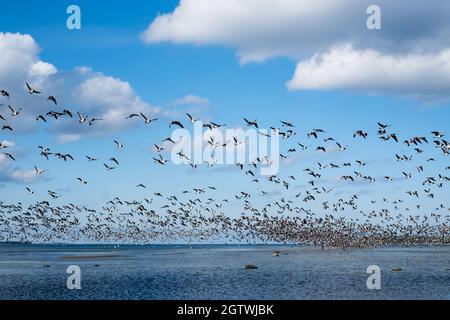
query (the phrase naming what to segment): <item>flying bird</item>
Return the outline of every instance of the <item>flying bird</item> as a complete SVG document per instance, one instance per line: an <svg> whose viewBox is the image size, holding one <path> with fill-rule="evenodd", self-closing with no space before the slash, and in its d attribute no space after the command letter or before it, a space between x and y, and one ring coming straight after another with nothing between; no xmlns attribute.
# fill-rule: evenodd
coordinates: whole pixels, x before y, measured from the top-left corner
<svg viewBox="0 0 450 320"><path fill-rule="evenodd" d="M28 90L29 95L30 94L39 94L42 93L34 89L27 83L26 82L26 86Z"/></svg>

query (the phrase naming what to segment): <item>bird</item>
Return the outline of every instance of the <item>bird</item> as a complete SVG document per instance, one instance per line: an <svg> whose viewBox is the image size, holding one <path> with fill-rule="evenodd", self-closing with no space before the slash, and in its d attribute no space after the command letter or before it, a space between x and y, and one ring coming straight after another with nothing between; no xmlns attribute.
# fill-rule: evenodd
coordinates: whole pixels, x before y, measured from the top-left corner
<svg viewBox="0 0 450 320"><path fill-rule="evenodd" d="M40 169L36 166L34 167L35 171L35 175L37 176L42 175L45 171L41 169Z"/></svg>
<svg viewBox="0 0 450 320"><path fill-rule="evenodd" d="M4 155L8 158L14 161L16 161L16 160L13 155L12 155L9 153L3 152Z"/></svg>
<svg viewBox="0 0 450 320"><path fill-rule="evenodd" d="M50 96L46 99L49 101L51 101L56 105L57 105L57 101L55 97L54 96Z"/></svg>
<svg viewBox="0 0 450 320"><path fill-rule="evenodd" d="M46 123L47 121L43 115L39 115L36 117L36 121L42 120L42 121Z"/></svg>
<svg viewBox="0 0 450 320"><path fill-rule="evenodd" d="M164 149L164 147L160 146L159 146L156 144L154 144L154 146L156 150L158 153L163 151Z"/></svg>
<svg viewBox="0 0 450 320"><path fill-rule="evenodd" d="M279 121L282 123L282 126L291 127L295 127L292 123L283 121Z"/></svg>
<svg viewBox="0 0 450 320"><path fill-rule="evenodd" d="M353 137L355 137L359 136L364 138L365 139L367 138L368 134L368 133L362 130L358 130L353 133Z"/></svg>
<svg viewBox="0 0 450 320"><path fill-rule="evenodd" d="M258 129L258 124L256 119L252 121L250 120L245 119L247 118L243 118L247 125L248 126L253 126Z"/></svg>
<svg viewBox="0 0 450 320"><path fill-rule="evenodd" d="M340 151L344 151L349 147L347 146L343 146L337 142L336 143L337 147L338 145L338 150Z"/></svg>
<svg viewBox="0 0 450 320"><path fill-rule="evenodd" d="M88 182L83 179L78 177L77 179L80 183L82 185L86 185L87 183Z"/></svg>
<svg viewBox="0 0 450 320"><path fill-rule="evenodd" d="M163 158L161 155L162 154L159 154L159 158L153 158L153 160L157 163L161 164L162 165L166 165L164 164L168 161L164 159Z"/></svg>
<svg viewBox="0 0 450 320"><path fill-rule="evenodd" d="M116 158L113 157L108 160L111 161L115 163L116 163L117 166L119 166L119 163Z"/></svg>
<svg viewBox="0 0 450 320"><path fill-rule="evenodd" d="M26 189L29 195L30 195L34 194L34 190L33 192L29 187L26 187Z"/></svg>
<svg viewBox="0 0 450 320"><path fill-rule="evenodd" d="M179 121L175 120L174 120L170 122L169 127L170 128L175 125L181 128L184 128L183 124Z"/></svg>
<svg viewBox="0 0 450 320"><path fill-rule="evenodd" d="M434 138L436 138L436 139L444 137L444 135L438 131L432 131L431 134L433 134Z"/></svg>
<svg viewBox="0 0 450 320"><path fill-rule="evenodd" d="M129 115L124 119L130 119L136 117L140 117L140 114L133 113Z"/></svg>
<svg viewBox="0 0 450 320"><path fill-rule="evenodd" d="M3 125L2 128L2 130L6 130L13 131L13 128L11 126L7 125Z"/></svg>
<svg viewBox="0 0 450 320"><path fill-rule="evenodd" d="M16 110L14 110L9 104L8 107L11 111L11 115L14 117L20 114L20 112L22 109L20 108Z"/></svg>
<svg viewBox="0 0 450 320"><path fill-rule="evenodd" d="M188 113L186 113L186 114L188 118L190 123L193 124L199 120L199 118L195 118L191 115Z"/></svg>
<svg viewBox="0 0 450 320"><path fill-rule="evenodd" d="M78 111L77 110L77 114L79 118L79 121L78 121L81 125L81 123L85 123L87 121L87 117L85 117Z"/></svg>
<svg viewBox="0 0 450 320"><path fill-rule="evenodd" d="M377 122L377 123L379 127L379 128L384 129L388 128L389 127L391 126L389 125L383 124L379 122Z"/></svg>
<svg viewBox="0 0 450 320"><path fill-rule="evenodd" d="M28 90L29 95L30 94L39 94L42 93L34 89L27 83L26 82L26 86Z"/></svg>
<svg viewBox="0 0 450 320"><path fill-rule="evenodd" d="M100 121L104 119L101 118L92 118L88 121L88 125L91 126L93 125L95 121Z"/></svg>
<svg viewBox="0 0 450 320"><path fill-rule="evenodd" d="M326 149L324 147L320 146L319 145L316 149L316 151L321 151L326 152Z"/></svg>
<svg viewBox="0 0 450 320"><path fill-rule="evenodd" d="M105 163L103 163L104 167L108 170L106 171L110 171L114 169L116 168L114 167L112 167L108 165Z"/></svg>
<svg viewBox="0 0 450 320"><path fill-rule="evenodd" d="M112 141L116 144L116 148L119 149L121 149L125 146L123 144L116 140Z"/></svg>
<svg viewBox="0 0 450 320"><path fill-rule="evenodd" d="M64 109L62 113L64 114L62 115L66 115L70 117L71 118L73 118L73 116L71 112L69 110L65 109Z"/></svg>
<svg viewBox="0 0 450 320"><path fill-rule="evenodd" d="M146 116L141 112L140 114L141 116L144 120L145 124L150 124L150 123L155 121L159 119L157 118L151 119Z"/></svg>

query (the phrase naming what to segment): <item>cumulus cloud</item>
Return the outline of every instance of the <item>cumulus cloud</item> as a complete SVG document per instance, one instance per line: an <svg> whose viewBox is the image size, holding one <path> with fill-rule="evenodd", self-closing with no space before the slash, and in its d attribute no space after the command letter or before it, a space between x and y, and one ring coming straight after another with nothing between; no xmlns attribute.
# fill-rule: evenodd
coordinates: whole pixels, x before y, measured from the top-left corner
<svg viewBox="0 0 450 320"><path fill-rule="evenodd" d="M296 71L311 70L317 63L320 67L320 74L329 78L338 77L339 81L328 80L328 84L318 88L353 89L348 83L362 82L358 89L362 91L413 95L416 89L424 85L426 89L421 89L417 94L421 96L449 95L441 87L449 85L448 78L444 76L445 84L440 83L442 77L435 78L431 82L440 84L437 89L427 84L430 75L442 64L450 45L448 41L450 37L450 2L443 0L433 0L425 2L402 0L395 1L381 0L375 2L381 9L381 30L369 30L366 25L368 7L374 3L369 0L228 0L182 0L172 13L158 15L141 35L142 40L147 43L169 42L177 44L218 45L235 48L241 63L260 62L276 56L284 56L300 61ZM377 75L388 73L393 89L387 90L382 76L371 81L371 75L354 72L350 75L340 73L357 67L351 67L350 53L358 59L354 65L359 67L370 54L377 58L377 63L365 64L363 69L374 69L381 62L383 70L377 72ZM317 88L313 80L298 78L297 73L288 84L290 90ZM326 58L338 52L336 47L348 55L340 60L347 65L347 69L338 67L331 63L318 63L319 58ZM412 66L410 71L403 70L413 60L421 64ZM415 82L402 76L413 74ZM353 50L343 48L346 43L350 43ZM403 66L398 70L395 62L400 62ZM437 63L430 60L435 58L441 59Z"/></svg>
<svg viewBox="0 0 450 320"><path fill-rule="evenodd" d="M8 158L2 153L0 153L0 181L3 182L26 183L32 183L37 181L43 177L41 176L36 176L34 169L28 170L24 170L20 168L12 168L12 161ZM12 143L11 147L15 146Z"/></svg>
<svg viewBox="0 0 450 320"><path fill-rule="evenodd" d="M293 78L286 83L289 90L342 89L367 92L376 94L383 93L397 93L405 95L413 95L424 99L444 95L450 91L450 49L443 50L442 52L429 54L386 55L374 50L355 50L350 44L333 48L328 52L314 56L310 59L298 62Z"/></svg>
<svg viewBox="0 0 450 320"><path fill-rule="evenodd" d="M444 0L432 0L426 3L403 0L394 1L384 0L377 1L382 13L382 32L373 32L366 29L367 8L374 1L364 0L325 0L319 2L315 0L214 0L181 0L176 9L171 13L158 16L142 34L142 39L149 43L167 41L175 43L214 44L226 45L237 48L239 56L245 61L259 61L278 55L288 55L297 57L303 53L314 52L344 42L351 41L359 47L379 47L385 50L419 50L425 42L429 49L438 49L447 43L450 27L448 17L450 13L450 4Z"/></svg>
<svg viewBox="0 0 450 320"><path fill-rule="evenodd" d="M16 108L22 107L21 119L12 123L14 130L32 130L43 123L35 122L35 117L39 114L44 114L51 110L56 110L60 111L64 108L71 110L75 117L74 119L61 119L56 122L48 119L47 127L49 131L59 135L58 140L62 142L73 141L85 135L99 135L136 125L128 121L124 121L125 115L142 112L152 117L161 111L144 101L137 95L129 83L120 79L105 75L100 72L96 72L87 67L77 67L67 72L58 70L55 66L39 59L40 48L30 35L6 33L0 33L0 88L5 89L9 92L11 97L7 102ZM103 119L90 126L77 124L76 111L90 118ZM25 82L29 83L35 88L42 91L42 95L29 95L25 89ZM46 100L51 94L57 98L59 106L57 107L51 102Z"/></svg>
<svg viewBox="0 0 450 320"><path fill-rule="evenodd" d="M206 98L194 95L187 95L187 96L180 98L174 101L173 104L175 106L185 105L204 106L209 106L210 104L209 100Z"/></svg>
<svg viewBox="0 0 450 320"><path fill-rule="evenodd" d="M37 181L37 180L41 177L36 175L34 170L25 170L18 169L14 170L8 174L8 177L11 182L22 183L32 183Z"/></svg>

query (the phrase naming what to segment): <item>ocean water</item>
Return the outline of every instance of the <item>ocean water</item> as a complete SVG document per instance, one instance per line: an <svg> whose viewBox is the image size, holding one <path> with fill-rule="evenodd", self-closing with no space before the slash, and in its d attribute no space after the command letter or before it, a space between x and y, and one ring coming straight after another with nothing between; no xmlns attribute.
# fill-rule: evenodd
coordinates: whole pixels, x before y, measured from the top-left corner
<svg viewBox="0 0 450 320"><path fill-rule="evenodd" d="M240 246L234 245L162 246L106 246L12 245L0 245L0 299L227 299L450 299L450 247L381 248L340 250L290 246ZM366 283L368 276L366 270L369 265L378 265L381 269L381 288L377 290L368 290ZM78 265L81 270L81 290L69 290L66 283L69 275L65 272L69 265ZM246 264L255 264L259 269L249 270L243 269ZM278 257L271 256L274 249L281 251ZM401 268L401 272L393 272L392 268Z"/></svg>

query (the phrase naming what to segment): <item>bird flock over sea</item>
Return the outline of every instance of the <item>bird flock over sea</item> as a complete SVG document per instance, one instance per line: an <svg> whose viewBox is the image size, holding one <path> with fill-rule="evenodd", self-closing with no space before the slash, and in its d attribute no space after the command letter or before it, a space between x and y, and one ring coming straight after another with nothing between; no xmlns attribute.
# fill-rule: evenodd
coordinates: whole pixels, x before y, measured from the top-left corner
<svg viewBox="0 0 450 320"><path fill-rule="evenodd" d="M10 203L0 197L0 241L22 241L43 243L62 242L147 243L186 241L190 243L215 241L257 243L275 242L314 245L326 247L368 247L388 245L437 245L450 243L450 219L448 201L449 166L444 166L431 174L430 167L436 169L437 158L444 158L438 163L447 163L450 145L444 133L438 130L415 136L402 138L388 123L375 122L373 131L360 129L348 133L348 144L329 136L326 129L316 128L300 132L295 121L280 121L267 132L262 130L258 120L243 118L242 127L256 129L260 136L270 139L279 138L285 147L280 155L281 163L306 152L312 152L313 157L317 157L316 165L298 168L286 175L284 166L277 175L261 176L257 169L271 164L270 157L258 157L245 163L235 163L232 169L241 172L249 181L250 189L238 186L227 197L219 196L220 185L191 186L179 192L165 193L140 181L128 187L146 191L143 199L126 199L117 195L98 208L70 202L64 203L64 195L54 190L41 190L46 196L26 206L22 202ZM361 158L340 162L320 156L329 153L347 153L356 143L362 143L374 135L381 143L391 143L399 146L400 151L393 154L390 160L403 166L399 177L386 174L368 175L369 160ZM24 86L25 93L40 99L45 95L48 112L34 115L36 122L44 124L53 121L72 121L80 125L95 126L102 118L60 106L57 97L45 94L27 82ZM70 154L59 151L43 143L35 148L44 162L54 159L65 162L85 161L102 166L106 174L120 169L122 160L116 155L103 160L91 154ZM217 149L245 145L247 141L236 137L227 142L216 140L212 133L207 142L212 155L202 163L196 163L181 151L176 154L195 172L200 169L210 170L218 165L214 155ZM10 121L21 117L23 108L12 105L12 95L6 88L0 91L0 133L14 136L15 130ZM341 186L383 184L399 182L408 189L402 191L403 196L374 193L362 195L357 192L339 192ZM154 166L171 166L164 154L177 142L167 136L154 144ZM168 121L168 129L185 128L201 120L186 112L186 118ZM167 120L151 117L142 112L129 114L122 121L141 121L146 125ZM15 162L17 155L8 150L9 145L0 139L0 156L5 161ZM227 125L209 120L202 128L211 132L224 129ZM91 188L90 178L74 174L73 180L85 188ZM36 164L33 171L36 176L46 175L45 165ZM127 150L127 146L119 140L111 140L111 148ZM24 197L37 195L31 186L25 186ZM447 194L447 198L436 201L436 193ZM424 201L432 201L432 206L423 207ZM420 183L413 183L414 178L419 178Z"/></svg>

